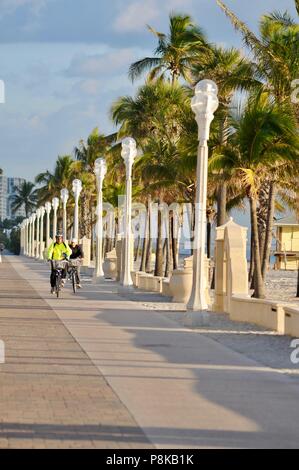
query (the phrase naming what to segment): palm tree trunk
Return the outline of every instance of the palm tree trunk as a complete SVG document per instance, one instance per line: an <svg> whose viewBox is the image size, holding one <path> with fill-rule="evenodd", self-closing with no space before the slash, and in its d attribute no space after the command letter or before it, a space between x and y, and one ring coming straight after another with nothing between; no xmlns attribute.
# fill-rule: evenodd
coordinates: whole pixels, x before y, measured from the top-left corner
<svg viewBox="0 0 299 470"><path fill-rule="evenodd" d="M272 181L270 185L269 196L268 206L267 221L267 225L264 244L264 249L262 259L262 274L264 281L266 276L269 265L269 261L271 252L272 238L273 224L274 220L275 206L275 202L276 190L275 185Z"/></svg>
<svg viewBox="0 0 299 470"><path fill-rule="evenodd" d="M109 236L107 223L106 221L105 228L105 232L103 227L104 246L103 251L103 256L105 260L107 254L109 250L108 251L109 243Z"/></svg>
<svg viewBox="0 0 299 470"><path fill-rule="evenodd" d="M178 242L176 237L175 236L175 230L174 217L174 213L172 212L170 220L170 230L171 244L172 258L172 262L173 270L177 270L178 268L178 262L177 264L178 256Z"/></svg>
<svg viewBox="0 0 299 470"><path fill-rule="evenodd" d="M227 221L227 182L223 179L220 183L218 190L217 197L217 227L224 225ZM225 115L222 120L220 128L220 142L222 146L227 145L228 138L227 136L226 129L228 122L228 117L229 116ZM223 172L221 172L220 177L224 178L223 176Z"/></svg>
<svg viewBox="0 0 299 470"><path fill-rule="evenodd" d="M170 257L169 255L170 253L168 249L168 240L166 239L164 240L163 251L163 262L165 258L165 266L164 273L164 277L169 277L170 261Z"/></svg>
<svg viewBox="0 0 299 470"><path fill-rule="evenodd" d="M257 210L257 205L256 198L252 196L249 197L250 202L251 222L251 226L253 237L253 256L254 262L255 284L255 288L254 292L253 297L261 299L265 298L265 288L261 268L260 250L259 243L258 231Z"/></svg>
<svg viewBox="0 0 299 470"><path fill-rule="evenodd" d="M211 259L211 232L212 226L211 221L208 216L207 223L207 255L208 259Z"/></svg>
<svg viewBox="0 0 299 470"><path fill-rule="evenodd" d="M88 213L88 238L91 239L92 237L92 232L93 218L93 214L92 212L94 204L94 200L92 196L90 196L89 199L88 204L89 202Z"/></svg>
<svg viewBox="0 0 299 470"><path fill-rule="evenodd" d="M166 238L165 242L166 254L166 261L164 277L168 278L172 267L171 258L172 258L171 235L170 237L171 229L170 227L171 223L171 217L170 213L167 217L166 222Z"/></svg>
<svg viewBox="0 0 299 470"><path fill-rule="evenodd" d="M115 216L114 211L111 211L110 215L109 216L109 251L110 253L113 249L115 245Z"/></svg>
<svg viewBox="0 0 299 470"><path fill-rule="evenodd" d="M144 272L146 271L146 263L147 249L149 237L149 205L147 205L147 212L146 216L145 231L142 246L141 261L139 271Z"/></svg>
<svg viewBox="0 0 299 470"><path fill-rule="evenodd" d="M261 228L260 226L259 233L259 244L260 250L261 262L262 265L263 261L263 255L265 251L265 245L266 231L266 227Z"/></svg>
<svg viewBox="0 0 299 470"><path fill-rule="evenodd" d="M141 262L140 266L139 271L144 272L146 271L146 259L147 247L148 241L147 234L146 232L144 240L143 238L143 242L142 249Z"/></svg>
<svg viewBox="0 0 299 470"><path fill-rule="evenodd" d="M116 248L116 244L118 239L119 231L119 221L118 214L115 215L114 233L113 248L117 249Z"/></svg>
<svg viewBox="0 0 299 470"><path fill-rule="evenodd" d="M196 204L192 203L191 216L190 226L191 232L191 256L193 256L194 252L195 227L195 205Z"/></svg>
<svg viewBox="0 0 299 470"><path fill-rule="evenodd" d="M221 226L225 224L227 220L227 213L226 209L227 201L227 182L224 181L220 183L220 184L217 195L217 227Z"/></svg>
<svg viewBox="0 0 299 470"><path fill-rule="evenodd" d="M157 232L156 253L156 258L154 275L159 277L163 277L163 250L162 229L162 212L160 208L160 199L158 202L158 223Z"/></svg>
<svg viewBox="0 0 299 470"><path fill-rule="evenodd" d="M146 251L146 262L145 269L146 273L150 273L152 268L151 268L152 248L151 227L152 229L152 205L151 198L149 195L148 200L148 239Z"/></svg>
<svg viewBox="0 0 299 470"><path fill-rule="evenodd" d="M249 284L252 285L252 283L254 275L254 269L253 252L253 235L251 232L250 250L250 264L248 278Z"/></svg>
<svg viewBox="0 0 299 470"><path fill-rule="evenodd" d="M134 261L137 262L139 254L141 242L141 238L139 234L138 236L135 250L135 254Z"/></svg>

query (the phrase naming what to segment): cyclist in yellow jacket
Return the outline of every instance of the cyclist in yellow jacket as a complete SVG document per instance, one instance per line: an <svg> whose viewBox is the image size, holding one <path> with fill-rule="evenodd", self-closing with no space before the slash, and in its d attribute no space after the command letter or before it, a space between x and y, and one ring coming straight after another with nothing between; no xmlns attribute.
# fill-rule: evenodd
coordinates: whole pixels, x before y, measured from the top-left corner
<svg viewBox="0 0 299 470"><path fill-rule="evenodd" d="M56 241L51 244L48 250L48 261L61 261L70 257L72 253L72 251L67 242L66 242L61 234L56 234ZM51 288L51 293L54 293L55 281L55 273L53 269L53 264L51 264L51 274L50 278ZM64 284L66 276L66 270L63 270L62 279Z"/></svg>

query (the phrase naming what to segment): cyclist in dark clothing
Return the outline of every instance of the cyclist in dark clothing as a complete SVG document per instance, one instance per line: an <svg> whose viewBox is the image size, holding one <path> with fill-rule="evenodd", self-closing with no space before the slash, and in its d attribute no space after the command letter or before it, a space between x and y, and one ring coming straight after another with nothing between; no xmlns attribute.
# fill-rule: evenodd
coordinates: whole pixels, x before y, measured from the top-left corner
<svg viewBox="0 0 299 470"><path fill-rule="evenodd" d="M70 246L72 253L70 256L71 261L72 260L76 260L78 259L82 260L84 256L81 246L80 246L75 238L74 237L71 241ZM83 287L81 286L80 275L80 268L78 265L76 272L76 279L77 287L79 288Z"/></svg>

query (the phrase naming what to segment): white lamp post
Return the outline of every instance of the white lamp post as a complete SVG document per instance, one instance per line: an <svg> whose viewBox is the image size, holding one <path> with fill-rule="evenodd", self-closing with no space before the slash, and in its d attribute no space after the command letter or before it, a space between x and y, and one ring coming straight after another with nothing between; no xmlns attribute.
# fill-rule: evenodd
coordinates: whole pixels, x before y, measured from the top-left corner
<svg viewBox="0 0 299 470"><path fill-rule="evenodd" d="M27 256L28 244L28 219L29 218L25 219L24 224L24 255Z"/></svg>
<svg viewBox="0 0 299 470"><path fill-rule="evenodd" d="M59 202L60 202L58 198L56 197L52 199L53 215L53 235L52 237L54 241L55 239L55 237L57 233L57 211L59 207Z"/></svg>
<svg viewBox="0 0 299 470"><path fill-rule="evenodd" d="M23 232L22 237L23 238L22 241L22 254L25 255L26 251L26 220L27 219L23 220L22 225Z"/></svg>
<svg viewBox="0 0 299 470"><path fill-rule="evenodd" d="M26 223L27 223L26 219L22 222L23 226L23 253L21 254L26 255Z"/></svg>
<svg viewBox="0 0 299 470"><path fill-rule="evenodd" d="M30 221L28 216L28 219L26 221L26 256L29 256L29 235Z"/></svg>
<svg viewBox="0 0 299 470"><path fill-rule="evenodd" d="M32 217L32 228L31 249L31 257L33 258L35 255L35 228L36 214L33 214Z"/></svg>
<svg viewBox="0 0 299 470"><path fill-rule="evenodd" d="M29 226L28 243L28 256L31 257L31 253L32 249L31 250L32 242L32 216L30 216L29 219Z"/></svg>
<svg viewBox="0 0 299 470"><path fill-rule="evenodd" d="M45 205L46 215L47 215L46 220L46 247L49 248L50 244L50 215L52 208L52 204L49 202L48 201Z"/></svg>
<svg viewBox="0 0 299 470"><path fill-rule="evenodd" d="M26 223L25 219L22 223L22 252L21 250L22 255L25 255L26 247Z"/></svg>
<svg viewBox="0 0 299 470"><path fill-rule="evenodd" d="M23 221L19 226L20 232L20 255L23 255L24 253L24 226L25 228L24 223Z"/></svg>
<svg viewBox="0 0 299 470"><path fill-rule="evenodd" d="M44 245L44 221L45 209L46 208L42 207L40 209L40 244L39 255L39 259L42 260L44 259L43 253Z"/></svg>
<svg viewBox="0 0 299 470"><path fill-rule="evenodd" d="M76 179L73 182L72 188L74 196L75 202L74 215L74 219L73 238L75 238L78 242L79 236L79 200L80 194L82 190L82 183L80 180Z"/></svg>
<svg viewBox="0 0 299 470"><path fill-rule="evenodd" d="M192 109L195 114L199 132L198 137L199 141L197 165L197 189L196 194L195 217L194 251L193 258L193 280L192 291L188 306L188 310L199 311L204 311L208 309L206 297L205 260L206 224L207 179L208 179L208 143L210 132L210 126L214 118L214 114L219 105L218 96L218 87L212 80L202 80L197 85L195 89L195 95L192 101Z"/></svg>
<svg viewBox="0 0 299 470"><path fill-rule="evenodd" d="M36 212L37 219L36 222L37 229L36 232L36 246L35 255L36 259L39 259L40 252L39 248L40 240L40 224L41 210L39 207Z"/></svg>
<svg viewBox="0 0 299 470"><path fill-rule="evenodd" d="M61 190L61 198L63 205L63 231L64 239L67 239L67 204L69 197L69 191L65 188Z"/></svg>
<svg viewBox="0 0 299 470"><path fill-rule="evenodd" d="M103 192L102 194L103 183L107 170L106 162L104 158L100 158L95 161L95 167L94 172L96 176L97 186L97 219L96 242L96 256L95 275L95 279L98 279L104 276L103 267L102 268L103 260L102 251L103 229Z"/></svg>
<svg viewBox="0 0 299 470"><path fill-rule="evenodd" d="M123 286L128 287L133 285L131 274L131 244L132 234L131 223L132 201L132 170L134 161L137 155L136 141L130 137L123 140L122 145L122 150L121 155L124 160L126 168L126 195L125 218L125 248L124 261L123 282Z"/></svg>

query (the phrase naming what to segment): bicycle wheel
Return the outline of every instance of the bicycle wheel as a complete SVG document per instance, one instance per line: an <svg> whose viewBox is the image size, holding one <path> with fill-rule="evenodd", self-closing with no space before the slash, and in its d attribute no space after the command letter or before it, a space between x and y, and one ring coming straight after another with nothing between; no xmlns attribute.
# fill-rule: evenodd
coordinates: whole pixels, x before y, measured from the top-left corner
<svg viewBox="0 0 299 470"><path fill-rule="evenodd" d="M73 291L75 295L76 293L77 286L76 282L76 278L75 271L73 268L72 273L72 281Z"/></svg>
<svg viewBox="0 0 299 470"><path fill-rule="evenodd" d="M56 284L55 289L56 287L56 293L58 299L60 294L61 280L61 274L59 273L57 273L56 278Z"/></svg>

